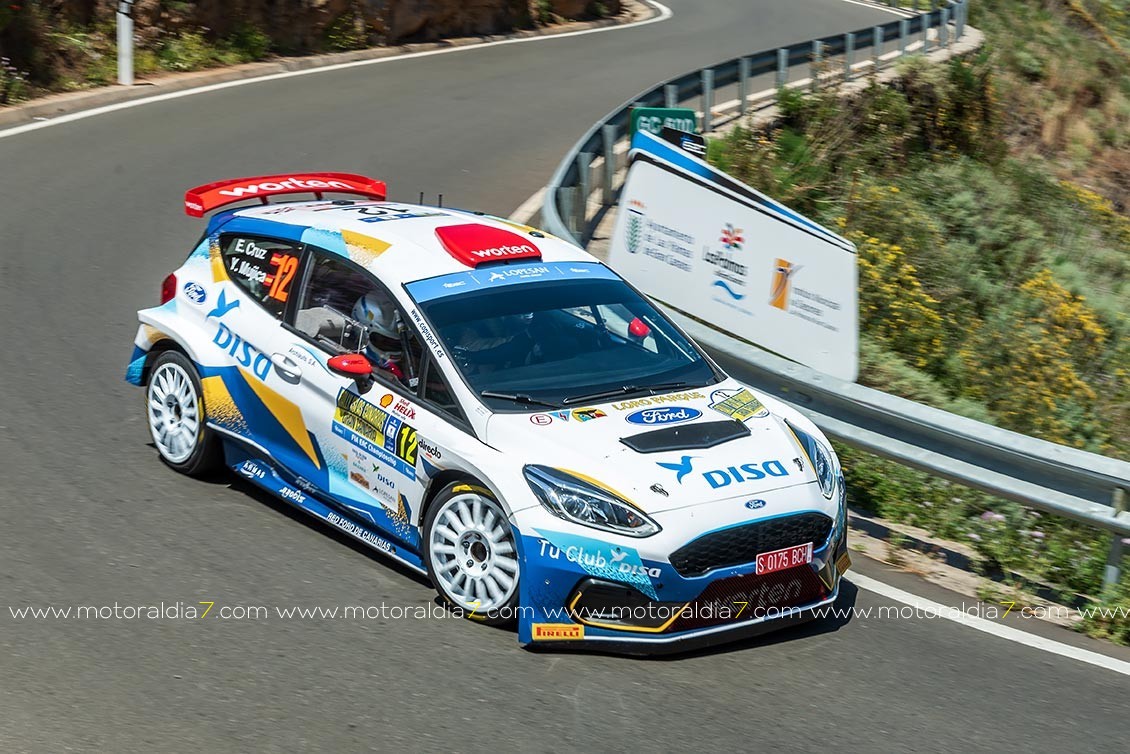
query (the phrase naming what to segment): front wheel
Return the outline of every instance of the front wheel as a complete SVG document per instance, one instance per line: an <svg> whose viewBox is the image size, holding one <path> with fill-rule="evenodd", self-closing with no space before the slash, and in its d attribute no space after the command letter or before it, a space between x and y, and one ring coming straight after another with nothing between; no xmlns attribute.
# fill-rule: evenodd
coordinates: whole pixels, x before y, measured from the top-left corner
<svg viewBox="0 0 1130 754"><path fill-rule="evenodd" d="M478 486L460 482L449 485L440 492L427 511L424 524L425 560L430 578L442 598L448 603L464 610L468 618L494 625L513 623L517 606L520 566L512 529L501 505L488 490Z"/></svg>
<svg viewBox="0 0 1130 754"><path fill-rule="evenodd" d="M167 351L160 354L153 365L146 389L147 416L152 439L163 461L175 470L190 475L199 476L215 469L220 463L220 442L213 432L205 426L205 407L200 383L195 368L189 359L177 351Z"/></svg>

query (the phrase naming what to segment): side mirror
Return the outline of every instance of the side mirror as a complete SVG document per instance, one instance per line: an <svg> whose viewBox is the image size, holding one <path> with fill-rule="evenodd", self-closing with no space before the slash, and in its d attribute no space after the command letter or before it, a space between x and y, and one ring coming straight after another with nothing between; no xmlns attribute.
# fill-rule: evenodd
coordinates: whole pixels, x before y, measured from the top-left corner
<svg viewBox="0 0 1130 754"><path fill-rule="evenodd" d="M372 387L372 365L364 354L349 353L331 357L327 362L329 369L335 373L355 380L361 393L367 392Z"/></svg>

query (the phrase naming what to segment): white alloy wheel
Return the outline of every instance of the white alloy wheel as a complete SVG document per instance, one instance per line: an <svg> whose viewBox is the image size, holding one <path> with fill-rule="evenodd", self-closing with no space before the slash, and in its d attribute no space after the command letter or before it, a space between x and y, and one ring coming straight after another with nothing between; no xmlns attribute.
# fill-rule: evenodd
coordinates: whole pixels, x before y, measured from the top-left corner
<svg viewBox="0 0 1130 754"><path fill-rule="evenodd" d="M201 402L196 385L184 368L175 361L170 360L158 365L150 378L147 390L148 419L153 440L161 456L175 466L183 464L193 455L202 438L202 419Z"/></svg>
<svg viewBox="0 0 1130 754"><path fill-rule="evenodd" d="M428 512L426 531L429 569L438 590L452 603L477 614L512 608L516 602L520 568L512 531L502 506L494 499L467 484L457 484L439 497ZM493 615L481 615L482 619L493 620Z"/></svg>

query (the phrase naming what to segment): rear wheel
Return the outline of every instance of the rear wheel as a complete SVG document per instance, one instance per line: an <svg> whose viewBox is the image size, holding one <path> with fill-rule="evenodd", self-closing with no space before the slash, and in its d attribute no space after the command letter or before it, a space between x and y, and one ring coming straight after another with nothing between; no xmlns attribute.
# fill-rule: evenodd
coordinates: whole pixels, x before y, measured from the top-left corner
<svg viewBox="0 0 1130 754"><path fill-rule="evenodd" d="M517 603L520 566L512 530L502 505L484 488L461 482L444 487L428 509L424 527L425 560L432 582L445 601L464 610L469 618L494 625L506 624L514 621Z"/></svg>
<svg viewBox="0 0 1130 754"><path fill-rule="evenodd" d="M147 416L152 439L163 461L178 472L196 476L204 474L217 468L220 463L221 444L215 433L205 426L205 409L200 382L194 366L184 355L176 351L166 351L158 356L152 367L146 390Z"/></svg>

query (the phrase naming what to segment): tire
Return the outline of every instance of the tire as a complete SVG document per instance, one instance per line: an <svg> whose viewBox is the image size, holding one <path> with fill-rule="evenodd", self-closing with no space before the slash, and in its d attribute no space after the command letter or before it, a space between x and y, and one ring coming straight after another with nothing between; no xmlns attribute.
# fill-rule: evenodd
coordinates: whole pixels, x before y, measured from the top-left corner
<svg viewBox="0 0 1130 754"><path fill-rule="evenodd" d="M469 619L492 625L506 625L514 622L519 598L520 564L512 530L503 507L486 488L464 482L455 482L442 489L432 501L425 516L423 531L424 560L432 582L443 601L452 607L461 609Z"/></svg>
<svg viewBox="0 0 1130 754"><path fill-rule="evenodd" d="M222 441L205 424L205 406L199 377L192 362L180 352L171 350L160 354L151 367L146 388L146 415L152 439L162 460L174 470L192 476L202 476L216 470L222 463Z"/></svg>

